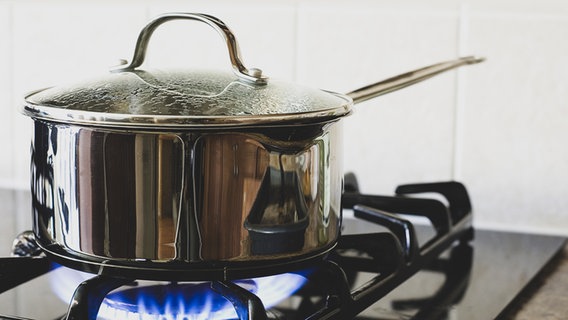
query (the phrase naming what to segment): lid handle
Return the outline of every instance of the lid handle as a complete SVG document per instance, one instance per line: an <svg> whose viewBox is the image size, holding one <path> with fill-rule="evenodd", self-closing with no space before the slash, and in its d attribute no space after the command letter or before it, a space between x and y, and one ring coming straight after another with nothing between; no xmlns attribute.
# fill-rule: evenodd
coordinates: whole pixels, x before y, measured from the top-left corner
<svg viewBox="0 0 568 320"><path fill-rule="evenodd" d="M138 37L133 57L131 62L124 61L124 64L111 68L111 72L133 71L143 63L145 58L148 43L152 34L158 26L170 20L183 19L200 21L205 23L217 31L224 39L227 45L231 64L234 72L238 78L250 83L262 85L266 84L268 78L262 75L262 70L255 68L247 68L243 65L238 44L234 35L226 25L220 20L210 15L195 13L166 13L155 18L142 29Z"/></svg>

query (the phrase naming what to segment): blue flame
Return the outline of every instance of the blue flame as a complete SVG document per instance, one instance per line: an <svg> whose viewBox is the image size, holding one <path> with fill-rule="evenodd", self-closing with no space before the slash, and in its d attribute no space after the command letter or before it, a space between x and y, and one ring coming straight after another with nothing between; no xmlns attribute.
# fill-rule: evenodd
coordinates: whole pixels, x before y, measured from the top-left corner
<svg viewBox="0 0 568 320"><path fill-rule="evenodd" d="M233 305L221 295L211 290L209 282L167 283L140 281L138 286L133 287L124 286L107 295L99 311L98 319L170 320L232 319L238 318ZM303 275L288 273L278 275L256 278L248 280L238 280L234 283L255 294L261 299L265 308L269 309L291 295L307 281ZM73 293L78 284L92 276L92 275L64 268L59 268L51 273L51 283L58 296L65 301L70 301Z"/></svg>
<svg viewBox="0 0 568 320"><path fill-rule="evenodd" d="M122 289L107 296L104 303L109 307L107 312L118 310L141 315L154 316L160 319L170 317L173 319L180 317L186 317L190 315L194 318L200 319L201 315L218 319L234 318L236 314L230 312L233 308L227 300L211 291L209 282L201 283L159 284ZM102 317L108 317L104 313Z"/></svg>

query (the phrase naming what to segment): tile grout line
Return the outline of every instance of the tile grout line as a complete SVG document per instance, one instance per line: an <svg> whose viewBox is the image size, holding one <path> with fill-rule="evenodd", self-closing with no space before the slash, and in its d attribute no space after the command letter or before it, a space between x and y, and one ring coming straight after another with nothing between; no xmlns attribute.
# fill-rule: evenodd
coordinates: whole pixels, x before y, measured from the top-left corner
<svg viewBox="0 0 568 320"><path fill-rule="evenodd" d="M458 68L456 80L455 103L453 134L452 172L451 175L453 180L460 180L462 177L462 164L464 125L464 114L466 106L465 95L465 79L464 72ZM467 51L469 17L469 8L467 4L460 4L458 19L458 33L457 46L458 56L462 56L472 54Z"/></svg>

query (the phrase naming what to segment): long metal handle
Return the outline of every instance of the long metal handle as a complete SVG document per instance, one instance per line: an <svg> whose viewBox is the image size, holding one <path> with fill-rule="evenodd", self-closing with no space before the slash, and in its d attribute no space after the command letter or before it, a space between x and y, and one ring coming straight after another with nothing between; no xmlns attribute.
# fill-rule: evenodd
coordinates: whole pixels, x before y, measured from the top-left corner
<svg viewBox="0 0 568 320"><path fill-rule="evenodd" d="M478 63L484 61L484 58L472 56L468 56L449 61L439 63L422 68L389 78L385 80L360 88L349 93L346 94L351 97L355 103L362 102L375 97L389 93L422 81L444 72L461 66Z"/></svg>
<svg viewBox="0 0 568 320"><path fill-rule="evenodd" d="M239 78L248 82L256 84L266 84L267 77L263 76L261 70L256 68L246 68L242 62L239 47L236 38L229 28L220 20L210 15L195 13L168 13L157 17L145 26L141 31L138 37L133 57L130 63L124 60L124 64L111 68L111 72L117 72L130 71L134 70L142 64L145 58L147 47L151 36L157 27L166 22L172 20L180 19L193 20L203 22L210 26L218 32L225 41L227 46L231 64L234 72Z"/></svg>

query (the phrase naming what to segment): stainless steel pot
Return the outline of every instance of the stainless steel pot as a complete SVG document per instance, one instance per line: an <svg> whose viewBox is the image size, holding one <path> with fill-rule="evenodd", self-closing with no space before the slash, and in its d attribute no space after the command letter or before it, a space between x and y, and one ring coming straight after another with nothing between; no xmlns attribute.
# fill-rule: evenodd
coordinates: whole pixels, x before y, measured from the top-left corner
<svg viewBox="0 0 568 320"><path fill-rule="evenodd" d="M470 57L435 65L380 82L345 95L312 89L267 79L259 69L246 68L242 64L236 40L228 28L217 18L201 14L179 13L160 16L145 27L140 34L132 62L121 66L105 77L77 85L40 90L25 97L24 113L34 119L35 126L32 144L32 180L34 231L39 244L47 253L66 265L98 273L119 273L137 271L136 278L161 278L160 273L178 274L180 279L239 278L246 269L270 273L267 268L320 258L334 246L340 233L342 180L342 128L339 120L351 113L353 102L358 102L417 82L443 71L481 60ZM226 40L234 75L205 72L170 72L137 70L143 61L148 40L157 26L172 19L198 20L212 26Z"/></svg>

